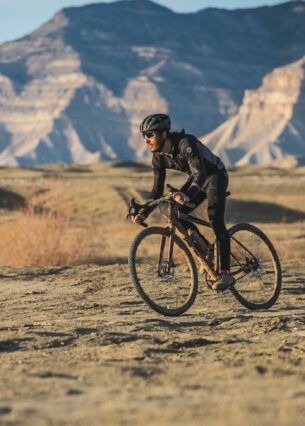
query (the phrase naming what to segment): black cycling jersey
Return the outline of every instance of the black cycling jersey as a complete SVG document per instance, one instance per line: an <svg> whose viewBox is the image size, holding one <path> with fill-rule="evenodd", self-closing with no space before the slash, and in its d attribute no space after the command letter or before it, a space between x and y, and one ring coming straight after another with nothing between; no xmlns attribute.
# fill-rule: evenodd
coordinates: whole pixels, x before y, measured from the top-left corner
<svg viewBox="0 0 305 426"><path fill-rule="evenodd" d="M182 189L185 194L191 199L195 197L202 187L207 177L213 174L217 174L220 172L225 172L225 168L220 158L214 154L194 136L183 132L170 134L172 146L171 153L153 152L152 164L154 175L154 183L149 199L157 199L163 195L166 173L166 169L174 169L186 173L189 177Z"/></svg>

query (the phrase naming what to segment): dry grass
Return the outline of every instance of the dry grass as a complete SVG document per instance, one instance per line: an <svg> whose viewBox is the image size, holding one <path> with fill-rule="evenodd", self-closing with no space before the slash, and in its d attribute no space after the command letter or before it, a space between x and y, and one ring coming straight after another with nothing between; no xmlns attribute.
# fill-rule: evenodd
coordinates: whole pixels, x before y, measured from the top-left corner
<svg viewBox="0 0 305 426"><path fill-rule="evenodd" d="M66 200L67 191L62 181L54 178L47 177L38 181L33 182L33 186L26 184L22 189L27 193L25 207L7 212L2 217L2 222L0 226L1 237L0 244L0 264L8 266L69 266L95 262L96 263L102 262L103 243L99 244L98 251L93 244L98 234L96 227L93 222L87 223L76 219L74 206Z"/></svg>
<svg viewBox="0 0 305 426"><path fill-rule="evenodd" d="M73 227L70 220L62 216L45 213L37 214L33 210L29 209L24 211L16 213L14 219L2 224L0 228L1 237L0 244L0 264L10 266L51 266L78 265L84 263L88 263L99 260L97 254L92 251L92 239L95 232L94 227L88 228L79 228Z"/></svg>
<svg viewBox="0 0 305 426"><path fill-rule="evenodd" d="M152 186L152 172L149 162L122 163L102 163L88 166L48 166L24 169L0 169L0 227L1 236L0 245L0 264L12 266L41 266L74 265L85 263L107 263L126 262L130 244L134 236L142 229L125 220L128 201L133 197L140 201ZM258 225L270 237L282 260L303 258L305 246L305 206L303 199L305 184L305 169L287 170L249 167L229 170L231 195L228 201L226 220L229 225L239 222L250 222ZM185 175L169 170L167 181L177 187L185 181ZM148 220L149 224L160 223L161 218L156 210Z"/></svg>

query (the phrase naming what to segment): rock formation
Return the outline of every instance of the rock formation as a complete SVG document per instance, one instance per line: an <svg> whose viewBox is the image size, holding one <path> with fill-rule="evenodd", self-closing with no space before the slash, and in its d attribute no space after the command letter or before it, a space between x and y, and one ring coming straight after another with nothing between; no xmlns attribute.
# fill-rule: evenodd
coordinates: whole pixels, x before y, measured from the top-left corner
<svg viewBox="0 0 305 426"><path fill-rule="evenodd" d="M143 117L152 112L169 112L175 129L183 128L198 136L210 133L229 119L237 120L236 113L249 109L260 90L256 92L263 79L275 69L303 58L305 43L305 5L303 1L290 2L271 7L230 11L212 8L189 14L177 14L148 0L122 0L108 4L103 3L64 9L56 14L51 20L26 37L0 46L0 165L13 166L25 166L49 163L81 163L114 160L133 160L145 158L148 154L138 132L138 126ZM286 146L300 129L293 117L299 112L293 107L290 119L286 118L286 132L283 136ZM274 135L284 119L266 118L267 110L265 104L257 99L255 109L265 108L265 129ZM280 157L278 144L273 147L269 136L269 160ZM243 163L261 161L259 156L251 155L252 143ZM268 114L281 108L274 97L275 108L269 105ZM270 83L268 95L271 100L274 87ZM234 142L234 133L231 132L230 144ZM244 104L239 110L245 92ZM291 97L295 99L297 87Z"/></svg>
<svg viewBox="0 0 305 426"><path fill-rule="evenodd" d="M253 164L268 165L274 162L279 165L290 165L305 164L305 57L293 63L277 69L264 77L262 86L257 90L246 91L243 102L237 114L208 135L202 139L215 153L221 156L227 164L236 165L244 165Z"/></svg>

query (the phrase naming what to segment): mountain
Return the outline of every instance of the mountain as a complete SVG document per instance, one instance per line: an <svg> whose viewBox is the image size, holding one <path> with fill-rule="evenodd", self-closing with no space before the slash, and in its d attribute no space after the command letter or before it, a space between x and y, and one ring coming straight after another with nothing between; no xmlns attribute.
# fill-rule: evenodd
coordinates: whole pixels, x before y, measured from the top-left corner
<svg viewBox="0 0 305 426"><path fill-rule="evenodd" d="M290 2L271 7L230 11L212 8L189 14L177 14L148 0L125 0L112 3L102 3L64 9L35 31L24 38L0 45L0 165L25 166L48 163L81 163L111 160L134 160L144 158L148 153L138 133L139 124L145 115L157 111L171 114L174 128L185 127L187 131L200 136L209 133L237 114L245 93L252 93L260 87L263 78L274 70L301 59L305 53L305 3L301 1Z"/></svg>
<svg viewBox="0 0 305 426"><path fill-rule="evenodd" d="M249 90L245 92L244 100L237 114L208 135L201 140L224 160L226 164L237 165L244 165L253 164L268 165L272 163L280 165L305 165L305 57L293 63L277 69L264 77L262 86L257 90Z"/></svg>

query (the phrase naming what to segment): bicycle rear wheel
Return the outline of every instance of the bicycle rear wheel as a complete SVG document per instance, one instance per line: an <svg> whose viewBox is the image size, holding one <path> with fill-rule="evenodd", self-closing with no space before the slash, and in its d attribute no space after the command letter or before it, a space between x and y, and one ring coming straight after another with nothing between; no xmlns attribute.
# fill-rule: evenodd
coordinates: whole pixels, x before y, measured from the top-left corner
<svg viewBox="0 0 305 426"><path fill-rule="evenodd" d="M231 272L234 276L236 280L235 284L230 290L239 302L244 306L253 310L270 308L275 303L279 296L281 289L281 269L279 260L276 252L272 244L266 235L255 226L246 223L242 223L234 226L229 230L231 247Z"/></svg>
<svg viewBox="0 0 305 426"><path fill-rule="evenodd" d="M190 251L184 242L176 235L175 235L171 259L169 255L170 237L170 229L159 227L149 227L138 234L133 242L131 246L128 260L132 279L138 292L148 306L159 313L168 316L177 316L187 311L192 305L196 297L198 286L198 277L196 265Z"/></svg>

